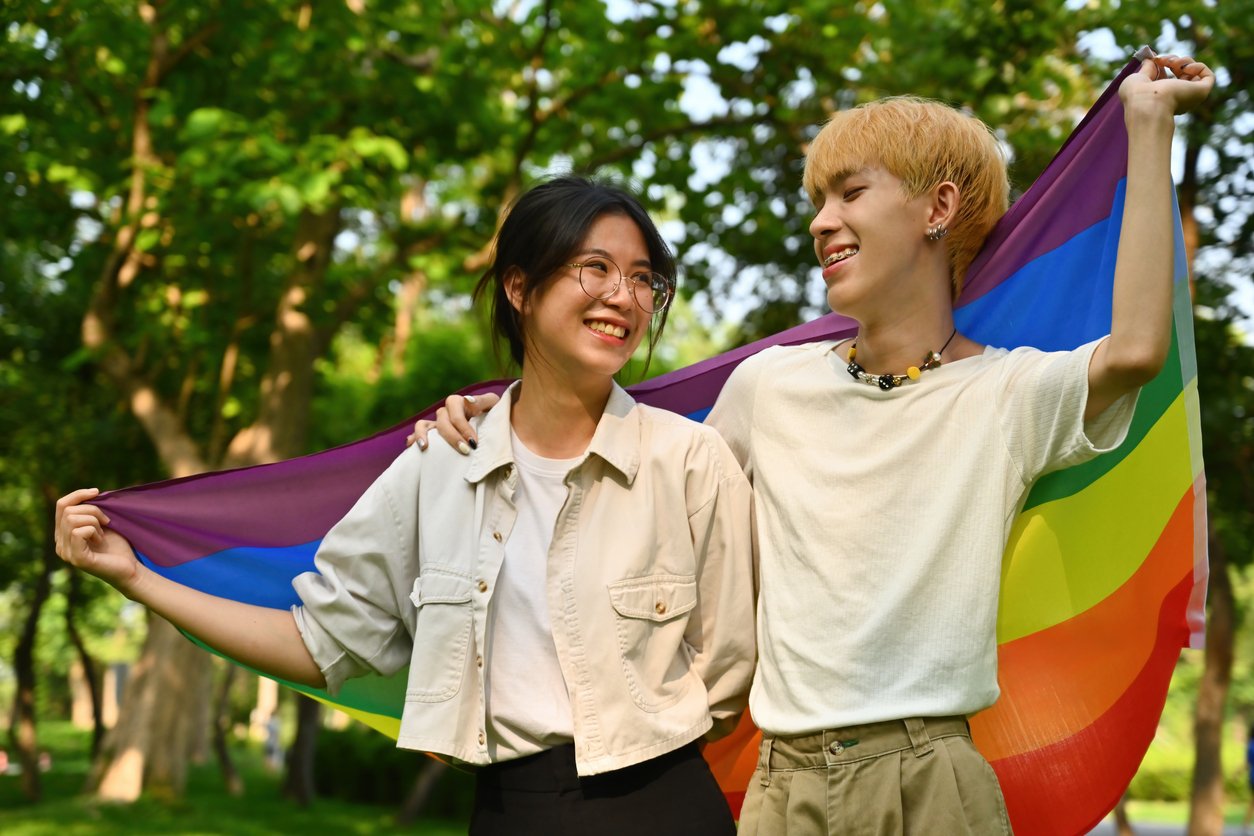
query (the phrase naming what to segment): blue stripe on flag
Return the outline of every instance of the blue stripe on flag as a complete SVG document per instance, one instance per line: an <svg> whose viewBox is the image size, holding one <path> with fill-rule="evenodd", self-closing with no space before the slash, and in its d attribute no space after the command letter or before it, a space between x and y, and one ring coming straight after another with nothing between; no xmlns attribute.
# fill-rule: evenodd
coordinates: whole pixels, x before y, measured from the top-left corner
<svg viewBox="0 0 1254 836"><path fill-rule="evenodd" d="M1055 249L1043 254L1022 267L993 290L956 311L955 321L958 328L977 342L1010 349L1027 345L1050 351L1071 349L1106 335L1110 330L1114 263L1119 239L1125 184L1122 179L1116 191L1111 214Z"/></svg>
<svg viewBox="0 0 1254 836"><path fill-rule="evenodd" d="M313 558L322 539L287 547L242 547L226 550L171 567L154 564L147 556L140 554L140 559L151 569L172 580L213 595L246 603L281 609L301 603L292 586L292 579L304 572L314 570Z"/></svg>

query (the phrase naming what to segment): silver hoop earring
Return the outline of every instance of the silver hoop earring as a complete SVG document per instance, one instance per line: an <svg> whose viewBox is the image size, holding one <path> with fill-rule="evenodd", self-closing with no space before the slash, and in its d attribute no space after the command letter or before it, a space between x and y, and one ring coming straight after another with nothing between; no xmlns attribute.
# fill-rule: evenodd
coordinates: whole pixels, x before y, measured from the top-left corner
<svg viewBox="0 0 1254 836"><path fill-rule="evenodd" d="M938 224L937 226L928 230L925 237L930 241L938 241L945 237L949 232L948 228L942 224Z"/></svg>

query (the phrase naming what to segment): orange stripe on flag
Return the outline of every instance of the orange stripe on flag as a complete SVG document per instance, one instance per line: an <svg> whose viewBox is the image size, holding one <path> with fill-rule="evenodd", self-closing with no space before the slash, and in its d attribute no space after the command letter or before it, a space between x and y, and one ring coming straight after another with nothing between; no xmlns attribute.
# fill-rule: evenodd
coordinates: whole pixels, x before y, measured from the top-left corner
<svg viewBox="0 0 1254 836"><path fill-rule="evenodd" d="M1179 655L1183 615L1193 583L1192 572L1168 593L1157 616L1159 627L1155 649L1147 663L1111 708L1070 738L1034 751L992 762L1001 785L1016 836L1046 836L1087 833L1113 807L1135 773L1155 733L1171 676Z"/></svg>
<svg viewBox="0 0 1254 836"><path fill-rule="evenodd" d="M720 787L726 796L734 816L738 818L746 787L756 766L760 733L750 717L749 712L745 711L736 728L730 735L706 746L703 753Z"/></svg>
<svg viewBox="0 0 1254 836"><path fill-rule="evenodd" d="M999 679L1003 692L994 706L972 717L973 734L981 751L989 761L1007 758L1061 741L1088 726L1118 701L1143 668L1154 649L1159 630L1157 606L1184 577L1191 582L1194 499L1191 485L1177 506L1146 560L1122 586L1096 605L1060 624L999 646ZM1181 645L1185 643L1187 630L1180 619Z"/></svg>

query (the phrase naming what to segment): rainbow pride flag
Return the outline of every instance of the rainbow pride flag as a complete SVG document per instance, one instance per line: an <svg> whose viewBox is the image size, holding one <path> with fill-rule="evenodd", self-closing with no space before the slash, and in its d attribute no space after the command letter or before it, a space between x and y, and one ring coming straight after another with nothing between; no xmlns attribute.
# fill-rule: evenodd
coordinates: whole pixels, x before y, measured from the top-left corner
<svg viewBox="0 0 1254 836"><path fill-rule="evenodd" d="M971 721L976 742L999 776L1016 834L1074 834L1086 832L1112 808L1132 777L1155 731L1179 649L1202 643L1206 575L1204 482L1190 302L1184 251L1177 222L1174 339L1167 367L1141 394L1128 440L1118 451L1039 480L1018 519L1004 558L998 631L1001 699ZM282 463L203 475L111 492L99 502L153 570L207 592L260 605L286 608L298 603L290 581L311 568L321 538L402 449L412 419L362 441ZM1116 88L1137 65L1134 61L1116 78L1041 177L999 223L970 273L957 313L958 328L977 341L998 346L1071 349L1107 333L1126 166L1126 136ZM640 401L702 419L731 371L744 358L768 346L825 339L852 334L852 321L831 315L632 388ZM403 672L390 678L366 677L348 682L338 697L292 685L392 737L397 737L405 681ZM756 731L747 716L732 736L707 748L706 754L734 810L738 811L756 758ZM465 392L501 391L506 381L469 386Z"/></svg>

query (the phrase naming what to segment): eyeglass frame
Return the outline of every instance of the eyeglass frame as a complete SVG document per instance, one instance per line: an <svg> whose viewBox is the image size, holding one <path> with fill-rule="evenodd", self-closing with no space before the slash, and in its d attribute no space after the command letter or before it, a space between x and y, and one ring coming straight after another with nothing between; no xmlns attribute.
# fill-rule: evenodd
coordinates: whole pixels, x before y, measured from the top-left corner
<svg viewBox="0 0 1254 836"><path fill-rule="evenodd" d="M567 268L577 269L577 279L582 291L590 298L599 301L604 301L612 297L621 286L624 279L630 280L634 285L642 280L637 276L659 276L666 285L668 291L665 302L654 310L648 310L641 303L633 289L629 287L629 293L637 307L651 316L661 313L667 309L675 297L676 291L676 284L674 280L654 270L642 271L636 274L630 275L624 272L614 260L606 256L598 256L594 258L610 263L619 273L619 278L603 296L597 296L588 291L582 280L582 269L589 265L589 261L568 263Z"/></svg>

